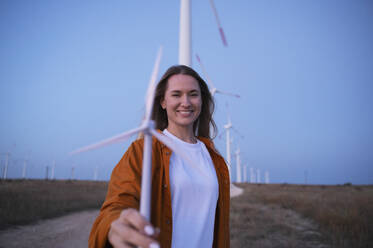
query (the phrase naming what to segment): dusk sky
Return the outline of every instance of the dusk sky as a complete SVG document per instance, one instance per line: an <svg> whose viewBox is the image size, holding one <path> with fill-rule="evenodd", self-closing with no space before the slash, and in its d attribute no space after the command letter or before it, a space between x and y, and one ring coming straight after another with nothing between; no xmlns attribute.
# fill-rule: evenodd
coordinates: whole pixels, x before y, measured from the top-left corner
<svg viewBox="0 0 373 248"><path fill-rule="evenodd" d="M233 153L239 143L242 154L241 159L246 166L260 169L262 176L267 169L272 183L305 183L305 173L310 184L373 184L373 2L369 0L260 0L214 1L228 42L228 47L223 47L209 0L192 1L193 68L205 78L194 54L198 53L210 78L218 89L240 94L241 99L215 94L216 107L215 118L220 132L214 141L220 153L226 157L224 127L229 109L233 125L244 138L233 132ZM140 124L144 109L144 98L158 49L162 44L164 52L160 68L160 75L170 66L178 63L179 10L180 2L175 0L153 1L47 1L5 0L0 2L0 166L2 175L6 159L5 152L10 152L8 178L21 177L24 158L28 159L27 178L45 178L45 167L56 161L56 179L68 179L73 165L77 179L93 179L94 167L98 167L99 180L108 180L111 171L135 137L128 141L74 156L67 156L71 151L136 127Z"/></svg>

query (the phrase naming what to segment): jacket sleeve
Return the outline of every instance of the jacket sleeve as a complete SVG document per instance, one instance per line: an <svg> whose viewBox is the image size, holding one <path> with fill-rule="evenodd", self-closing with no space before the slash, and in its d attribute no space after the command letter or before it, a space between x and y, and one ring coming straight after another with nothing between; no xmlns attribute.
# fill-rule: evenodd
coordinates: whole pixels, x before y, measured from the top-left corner
<svg viewBox="0 0 373 248"><path fill-rule="evenodd" d="M112 222L118 218L123 209L130 208L139 209L141 180L142 160L143 148L141 140L138 140L131 144L131 145L113 170L111 176L108 187L108 190L105 201L102 206L99 214L92 227L89 239L89 247L94 248L111 247L108 241L108 234Z"/></svg>

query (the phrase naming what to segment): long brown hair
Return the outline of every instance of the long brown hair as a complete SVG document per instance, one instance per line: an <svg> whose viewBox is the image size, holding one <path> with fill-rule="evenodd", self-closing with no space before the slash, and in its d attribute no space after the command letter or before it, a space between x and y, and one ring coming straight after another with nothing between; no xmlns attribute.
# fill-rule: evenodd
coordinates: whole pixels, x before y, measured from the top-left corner
<svg viewBox="0 0 373 248"><path fill-rule="evenodd" d="M166 90L167 90L168 80L171 76L179 74L187 75L191 76L197 80L199 84L201 92L202 103L201 112L199 116L193 125L193 130L195 135L211 139L215 137L217 132L217 128L215 123L212 117L214 110L215 105L211 94L205 81L200 77L196 71L189 67L184 65L176 65L170 67L164 74L157 85L153 105L152 119L155 121L155 128L157 129L164 130L168 125L168 119L166 110L162 108L160 103L164 98ZM210 134L210 126L213 132Z"/></svg>

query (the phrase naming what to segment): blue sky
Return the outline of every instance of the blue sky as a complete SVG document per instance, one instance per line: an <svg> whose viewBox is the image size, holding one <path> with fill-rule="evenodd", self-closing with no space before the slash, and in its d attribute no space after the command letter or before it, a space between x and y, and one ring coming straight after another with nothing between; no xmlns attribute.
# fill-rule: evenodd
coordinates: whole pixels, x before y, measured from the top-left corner
<svg viewBox="0 0 373 248"><path fill-rule="evenodd" d="M193 53L198 53L216 87L241 94L240 100L216 94L216 109L215 118L221 134L227 117L226 102L231 112L233 125L244 137L234 136L234 148L239 142L243 162L251 167L269 171L271 182L303 183L305 170L308 175L308 182L315 184L338 184L349 182L356 184L373 184L372 84L373 80L373 14L373 3L367 0L264 1L260 0L214 1L229 45L225 48L221 43L213 14L208 0L192 1ZM162 44L164 48L160 74L178 61L179 1L14 1L0 1L0 153L10 151L9 177L21 177L24 158L29 158L28 176L35 178L45 177L45 167L56 161L56 178L69 178L71 167L75 166L75 177L82 179L92 179L94 167L99 166L99 179L106 179L129 145L130 141L72 157L66 156L70 151L135 127L140 123L144 107L144 97L158 48ZM214 143L225 156L225 139L217 137ZM193 56L193 68L201 73L201 69ZM5 156L0 154L0 168L4 168Z"/></svg>

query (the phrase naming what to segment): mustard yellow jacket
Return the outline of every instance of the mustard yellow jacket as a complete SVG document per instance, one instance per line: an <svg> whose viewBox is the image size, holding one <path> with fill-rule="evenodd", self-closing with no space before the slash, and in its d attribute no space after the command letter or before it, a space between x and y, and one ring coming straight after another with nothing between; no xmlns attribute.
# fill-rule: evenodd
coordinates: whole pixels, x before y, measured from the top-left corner
<svg viewBox="0 0 373 248"><path fill-rule="evenodd" d="M109 183L107 195L99 214L92 227L89 239L89 247L111 247L107 239L108 233L112 222L119 217L121 211L126 208L130 208L139 209L143 146L144 140L139 139L133 142L114 169ZM162 248L171 247L172 233L172 215L169 170L169 165L171 154L171 150L153 137L152 144L152 181L151 222L155 227L159 227L161 231L159 237L159 241ZM206 146L214 164L219 185L219 196L216 210L213 247L220 248L230 247L229 217L230 199L230 188L229 173L223 157L215 150L213 143L210 139L198 137Z"/></svg>

